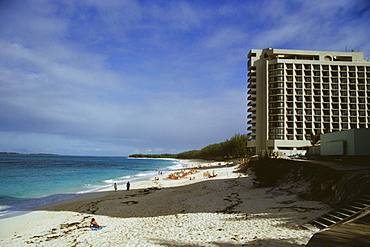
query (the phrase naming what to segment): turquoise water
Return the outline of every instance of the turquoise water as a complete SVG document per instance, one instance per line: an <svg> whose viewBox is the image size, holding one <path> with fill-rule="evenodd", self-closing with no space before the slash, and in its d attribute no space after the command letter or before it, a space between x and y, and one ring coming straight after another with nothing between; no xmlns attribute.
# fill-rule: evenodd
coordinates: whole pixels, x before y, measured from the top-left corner
<svg viewBox="0 0 370 247"><path fill-rule="evenodd" d="M181 162L176 160L146 159L132 159L120 157L91 157L44 155L12 155L0 155L0 217L7 217L11 216L17 212L25 210L26 208L45 204L70 198L77 194L96 190L113 186L114 182L121 183L132 182L139 179L148 179L156 176L158 169L164 171L182 168Z"/></svg>

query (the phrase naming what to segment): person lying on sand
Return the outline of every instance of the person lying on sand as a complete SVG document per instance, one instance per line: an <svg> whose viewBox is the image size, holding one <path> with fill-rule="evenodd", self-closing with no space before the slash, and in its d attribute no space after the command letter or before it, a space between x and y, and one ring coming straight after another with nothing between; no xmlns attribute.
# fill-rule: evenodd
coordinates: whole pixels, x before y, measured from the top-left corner
<svg viewBox="0 0 370 247"><path fill-rule="evenodd" d="M91 222L90 223L90 227L97 228L103 228L96 222L95 218L92 218Z"/></svg>

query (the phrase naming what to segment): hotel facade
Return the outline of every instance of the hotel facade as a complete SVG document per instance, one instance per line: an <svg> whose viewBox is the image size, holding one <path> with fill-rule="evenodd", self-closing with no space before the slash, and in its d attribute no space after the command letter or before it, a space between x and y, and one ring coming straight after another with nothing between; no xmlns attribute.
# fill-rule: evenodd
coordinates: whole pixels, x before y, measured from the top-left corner
<svg viewBox="0 0 370 247"><path fill-rule="evenodd" d="M247 68L248 72L247 87L247 128L250 138L248 145L254 154L267 155L273 152L281 152L287 155L304 154L307 147L311 146L311 138L315 135L344 130L370 127L370 63L363 59L363 52L341 52L275 49L268 48L266 49L253 49L248 53Z"/></svg>

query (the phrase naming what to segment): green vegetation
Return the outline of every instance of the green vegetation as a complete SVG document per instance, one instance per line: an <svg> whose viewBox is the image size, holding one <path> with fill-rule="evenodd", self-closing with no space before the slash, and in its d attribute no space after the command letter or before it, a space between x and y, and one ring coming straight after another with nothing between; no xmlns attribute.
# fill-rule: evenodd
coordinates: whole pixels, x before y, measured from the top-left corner
<svg viewBox="0 0 370 247"><path fill-rule="evenodd" d="M9 152L0 152L0 155L57 155L57 154L41 153L25 153Z"/></svg>
<svg viewBox="0 0 370 247"><path fill-rule="evenodd" d="M203 148L199 150L192 150L184 152L177 154L157 154L153 155L135 154L129 156L129 157L142 158L168 158L191 159L218 160L225 160L233 158L239 158L246 157L250 155L250 151L247 147L247 143L248 139L247 135L239 134L235 134L230 140L226 140L223 142L210 145Z"/></svg>
<svg viewBox="0 0 370 247"><path fill-rule="evenodd" d="M128 157L137 158L177 158L177 155L175 154L152 154L154 155L146 154L133 154Z"/></svg>
<svg viewBox="0 0 370 247"><path fill-rule="evenodd" d="M18 154L20 153L10 152L0 152L1 156L3 154Z"/></svg>

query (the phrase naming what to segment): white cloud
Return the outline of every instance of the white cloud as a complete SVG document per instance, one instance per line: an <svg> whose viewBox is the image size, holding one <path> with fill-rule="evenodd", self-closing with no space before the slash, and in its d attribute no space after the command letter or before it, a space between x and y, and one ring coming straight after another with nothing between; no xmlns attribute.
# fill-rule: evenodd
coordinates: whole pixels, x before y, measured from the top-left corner
<svg viewBox="0 0 370 247"><path fill-rule="evenodd" d="M291 5L278 2L265 1L263 6L256 2L246 4L242 1L212 4L203 1L196 4L192 1L168 2L144 1L92 1L62 2L44 2L12 3L0 18L0 105L0 136L9 141L9 149L49 150L56 153L127 154L134 152L185 151L221 141L245 130L245 55L250 49L267 47L309 49L337 49L346 46L353 49L368 47L368 10L363 2L357 1L358 6L347 7L349 1L341 1L336 3L304 1ZM0 141L0 148L6 148L8 143ZM25 135L25 143L20 142L22 135ZM40 141L32 148L32 142Z"/></svg>

